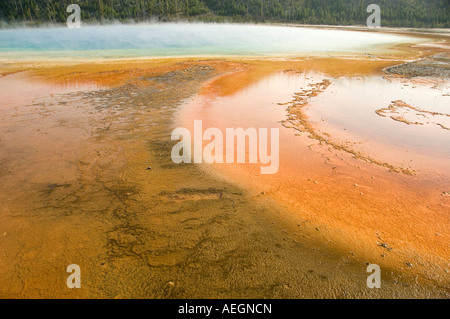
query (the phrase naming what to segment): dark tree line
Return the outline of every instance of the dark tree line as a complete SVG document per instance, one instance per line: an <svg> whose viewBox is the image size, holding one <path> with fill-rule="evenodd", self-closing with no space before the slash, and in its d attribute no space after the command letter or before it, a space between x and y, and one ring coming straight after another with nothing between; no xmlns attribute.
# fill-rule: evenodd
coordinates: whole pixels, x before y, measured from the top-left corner
<svg viewBox="0 0 450 319"><path fill-rule="evenodd" d="M82 20L86 22L106 22L115 20L124 21L144 21L155 19L162 21L187 20L204 21L257 22L276 22L310 24L351 25L364 25L369 14L365 11L369 4L375 3L381 6L382 25L396 27L450 27L450 0L300 0L78 0L0 0L0 19L4 24L25 23L31 24L52 23L64 23L67 18L66 7L73 2L81 7Z"/></svg>

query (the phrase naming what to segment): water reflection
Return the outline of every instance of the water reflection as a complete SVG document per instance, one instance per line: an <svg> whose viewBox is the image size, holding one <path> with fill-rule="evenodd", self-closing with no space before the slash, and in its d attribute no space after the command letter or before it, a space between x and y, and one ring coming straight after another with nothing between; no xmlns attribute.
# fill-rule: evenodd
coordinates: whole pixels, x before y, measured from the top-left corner
<svg viewBox="0 0 450 319"><path fill-rule="evenodd" d="M330 78L332 85L324 92L310 99L305 109L305 113L319 134L329 137L331 141L339 145L350 145L351 149L383 162L390 162L395 166L404 166L415 170L438 169L441 173L449 172L450 147L450 132L442 127L434 124L433 119L423 118L424 125L411 125L391 118L378 115L376 111L383 108L388 108L392 101L400 100L422 111L427 112L429 118L435 111L444 114L441 118L449 119L445 115L450 113L449 106L449 83L433 84L391 80L376 76L361 78ZM304 141L297 138L298 131L284 127L279 123L288 117L285 104L292 100L294 93L309 88L309 84L319 82L328 77L318 73L296 74L281 72L266 78L230 96L222 97L207 94L198 96L184 108L180 117L188 128L194 119L203 120L204 127L231 128L244 127L264 128L275 127L280 128L280 157L285 166L295 167L296 159L305 155L298 152L302 147ZM416 117L422 117L419 111L414 111Z"/></svg>

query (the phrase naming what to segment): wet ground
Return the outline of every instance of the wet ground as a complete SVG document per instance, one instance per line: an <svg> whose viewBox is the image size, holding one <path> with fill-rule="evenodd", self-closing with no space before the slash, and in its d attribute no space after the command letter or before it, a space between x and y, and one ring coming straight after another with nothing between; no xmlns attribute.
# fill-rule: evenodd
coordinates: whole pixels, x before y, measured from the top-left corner
<svg viewBox="0 0 450 319"><path fill-rule="evenodd" d="M389 104L392 99L404 96L421 107L446 112L445 85L404 82L396 83L380 77L332 77L326 74L291 69L268 76L242 90L225 96L220 93L226 79L217 79L208 84L209 90L200 94L182 109L180 126L191 127L194 120L202 120L204 127L228 128L277 127L280 131L280 170L274 175L262 176L259 164L231 164L203 165L204 169L211 174L241 185L258 196L273 198L284 205L292 219L301 216L318 232L326 234L325 246L343 249L373 261L380 265L401 271L411 276L446 284L448 275L448 198L445 194L449 184L448 148L449 136L446 130L432 122L434 118L448 116L431 111L425 111L431 118L420 117L426 125L410 125L380 116L376 112L381 105Z"/></svg>
<svg viewBox="0 0 450 319"><path fill-rule="evenodd" d="M169 139L181 106L193 97L205 83L225 73L246 70L242 64L211 60L173 64L168 71L136 71L131 80L112 88L79 88L72 93L51 89L47 94L1 110L0 191L0 298L26 297L31 298L216 298L221 297L260 298L448 297L448 288L440 282L421 277L416 278L390 267L383 269L383 290L369 290L366 285L368 259L364 255L330 243L334 237L325 229L320 229L307 212L294 216L286 213L286 207L264 193L256 193L210 174L196 165L175 165L169 156L174 142ZM82 272L82 289L71 290L66 287L66 267L71 264L79 264ZM15 74L2 77L2 82Z"/></svg>

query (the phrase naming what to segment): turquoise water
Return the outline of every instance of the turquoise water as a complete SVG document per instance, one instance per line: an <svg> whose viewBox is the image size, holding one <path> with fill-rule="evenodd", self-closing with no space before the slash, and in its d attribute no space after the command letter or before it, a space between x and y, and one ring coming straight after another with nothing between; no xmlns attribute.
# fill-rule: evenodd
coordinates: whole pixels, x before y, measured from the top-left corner
<svg viewBox="0 0 450 319"><path fill-rule="evenodd" d="M317 54L324 53L363 54L392 43L419 42L415 38L376 32L365 32L274 26L226 24L197 24L149 24L94 26L89 26L78 29L71 29L62 27L46 28L0 30L0 57L17 59L38 57L61 58L101 58L173 56L204 56L237 55L256 56Z"/></svg>

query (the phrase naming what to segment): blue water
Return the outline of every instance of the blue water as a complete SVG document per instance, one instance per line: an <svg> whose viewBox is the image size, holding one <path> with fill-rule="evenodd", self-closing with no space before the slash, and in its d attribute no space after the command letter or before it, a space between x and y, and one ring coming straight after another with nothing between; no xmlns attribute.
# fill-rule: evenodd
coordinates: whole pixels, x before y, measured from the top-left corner
<svg viewBox="0 0 450 319"><path fill-rule="evenodd" d="M298 55L314 53L337 53L360 54L394 43L419 42L415 38L375 32L365 32L274 26L225 24L197 24L149 24L94 26L83 27L79 29L71 29L62 27L0 30L0 58L28 58L38 56L45 56L55 58L79 57L94 58L173 56L209 56L230 55L263 56L286 55Z"/></svg>

